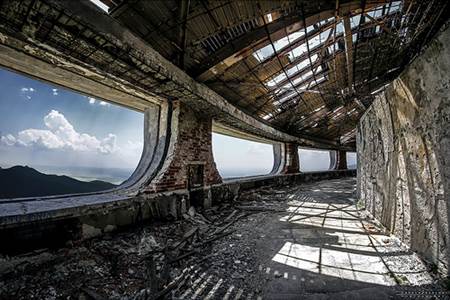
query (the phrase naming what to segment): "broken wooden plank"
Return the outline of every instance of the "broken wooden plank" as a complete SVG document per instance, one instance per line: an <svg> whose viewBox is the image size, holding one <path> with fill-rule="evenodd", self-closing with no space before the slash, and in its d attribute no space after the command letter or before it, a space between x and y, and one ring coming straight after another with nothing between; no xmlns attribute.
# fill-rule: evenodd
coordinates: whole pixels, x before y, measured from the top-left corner
<svg viewBox="0 0 450 300"><path fill-rule="evenodd" d="M194 249L175 258L169 261L172 263L176 262L180 260L190 256L196 253L199 253L201 247L206 245L207 244L224 237L234 232L234 230L229 231L225 232L210 238L200 243L194 245L195 249Z"/></svg>
<svg viewBox="0 0 450 300"><path fill-rule="evenodd" d="M171 250L174 250L178 248L187 240L197 232L198 232L199 228L198 226L192 228L186 232L184 234L181 240L179 241L178 241L171 246L170 247Z"/></svg>
<svg viewBox="0 0 450 300"><path fill-rule="evenodd" d="M82 287L79 289L91 299L96 300L106 300L106 298L98 294L98 293L91 289L87 287Z"/></svg>

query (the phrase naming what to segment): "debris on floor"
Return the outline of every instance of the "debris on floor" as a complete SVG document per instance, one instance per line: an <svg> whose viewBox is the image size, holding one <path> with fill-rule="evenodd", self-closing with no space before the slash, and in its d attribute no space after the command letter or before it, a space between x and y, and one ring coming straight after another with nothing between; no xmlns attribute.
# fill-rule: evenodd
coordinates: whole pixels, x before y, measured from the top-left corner
<svg viewBox="0 0 450 300"><path fill-rule="evenodd" d="M306 298L325 293L331 299L346 298L345 292L351 290L352 294L372 288L379 292L392 285L413 285L434 284L422 262L394 238L381 234L382 230L376 224L358 216L358 210L344 193L337 194L327 191L338 189L348 190L354 188L354 179L346 179L282 188L267 188L244 192L232 203L225 203L207 210L190 207L180 220L168 222L156 222L120 232L113 232L86 241L69 243L62 249L44 249L12 257L0 256L0 299L245 299L267 299ZM386 290L386 295L392 296L396 290Z"/></svg>

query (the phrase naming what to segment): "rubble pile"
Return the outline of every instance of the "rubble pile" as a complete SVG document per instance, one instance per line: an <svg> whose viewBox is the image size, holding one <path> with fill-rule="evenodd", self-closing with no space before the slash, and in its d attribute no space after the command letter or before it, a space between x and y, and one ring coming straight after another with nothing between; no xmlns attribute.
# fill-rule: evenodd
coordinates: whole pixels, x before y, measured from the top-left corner
<svg viewBox="0 0 450 300"><path fill-rule="evenodd" d="M212 297L214 293L226 294L231 289L238 290L247 286L255 286L256 295L264 283L257 275L259 263L255 250L255 239L265 234L258 231L259 222L263 222L265 211L280 210L279 206L284 192L267 189L245 192L233 202L199 211L192 207L184 214L181 220L166 222L155 222L125 231L106 234L100 237L80 242L69 242L64 249L44 249L12 257L0 256L0 299L177 299L189 294L189 298L202 299ZM207 291L202 290L201 284L214 286Z"/></svg>

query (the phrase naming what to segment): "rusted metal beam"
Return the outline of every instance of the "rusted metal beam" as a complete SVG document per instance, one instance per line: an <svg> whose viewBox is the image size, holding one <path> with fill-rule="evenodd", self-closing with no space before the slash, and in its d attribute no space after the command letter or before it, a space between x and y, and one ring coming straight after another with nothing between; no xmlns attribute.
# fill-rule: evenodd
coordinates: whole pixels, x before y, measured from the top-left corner
<svg viewBox="0 0 450 300"><path fill-rule="evenodd" d="M189 10L190 2L190 0L181 0L178 13L179 19L183 21L178 25L178 43L179 49L177 65L182 69L184 70L185 68L184 63L186 47L186 22Z"/></svg>
<svg viewBox="0 0 450 300"><path fill-rule="evenodd" d="M393 34L391 30L387 27L385 25L383 21L376 19L369 15L370 14L365 13L364 16L371 20L373 22L377 25L379 25L381 29L382 29L389 34L395 37L397 37L397 36Z"/></svg>
<svg viewBox="0 0 450 300"><path fill-rule="evenodd" d="M347 86L350 92L351 89L352 91L353 77L353 48L352 33L351 29L350 18L349 16L345 16L343 19L345 35L345 44L346 54Z"/></svg>
<svg viewBox="0 0 450 300"><path fill-rule="evenodd" d="M194 77L200 77L205 72L227 58L243 50L259 41L267 36L266 29L262 26L252 31L247 33L234 41L230 41L227 46L223 47L210 56L205 60L202 63L198 68L189 70L189 73ZM272 34L287 27L299 22L298 17L296 16L290 16L288 17L283 17L267 25L267 29L271 35Z"/></svg>

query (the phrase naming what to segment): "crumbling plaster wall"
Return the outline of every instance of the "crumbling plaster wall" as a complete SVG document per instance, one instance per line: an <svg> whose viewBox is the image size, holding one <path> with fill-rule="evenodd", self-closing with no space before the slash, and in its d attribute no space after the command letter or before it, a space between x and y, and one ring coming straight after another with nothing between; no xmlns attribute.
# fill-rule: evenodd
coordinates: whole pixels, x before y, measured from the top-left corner
<svg viewBox="0 0 450 300"><path fill-rule="evenodd" d="M450 29L439 32L438 36L418 58L391 84L377 98L359 122L357 138L358 168L358 191L361 203L386 227L426 259L435 264L442 273L446 275L448 271L449 244L448 211L450 184L450 168L449 164L450 150L450 96L449 92L450 80Z"/></svg>
<svg viewBox="0 0 450 300"><path fill-rule="evenodd" d="M152 181L146 190L156 192L188 188L188 165L202 165L204 169L203 180L205 186L222 182L221 177L217 170L212 151L212 118L205 116L201 116L186 105L180 101L173 101L173 105L170 142L167 157L160 171Z"/></svg>

